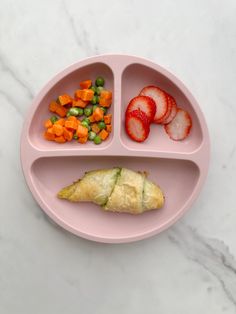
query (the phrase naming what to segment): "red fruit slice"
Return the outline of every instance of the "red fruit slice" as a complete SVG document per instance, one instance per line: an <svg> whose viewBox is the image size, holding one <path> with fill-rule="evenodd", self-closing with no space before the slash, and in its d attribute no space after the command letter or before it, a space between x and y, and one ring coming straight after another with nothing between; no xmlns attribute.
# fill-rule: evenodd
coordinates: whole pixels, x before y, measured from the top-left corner
<svg viewBox="0 0 236 314"><path fill-rule="evenodd" d="M176 140L181 140L185 139L188 135L192 126L192 121L190 115L184 110L180 108L178 108L177 111L177 113L173 120L168 124L165 125L165 130L171 139Z"/></svg>
<svg viewBox="0 0 236 314"><path fill-rule="evenodd" d="M168 99L169 101L170 99L171 105L171 110L169 116L161 123L163 124L167 124L169 123L173 120L177 113L177 106L176 102L173 97L169 95L167 96L169 96Z"/></svg>
<svg viewBox="0 0 236 314"><path fill-rule="evenodd" d="M156 105L153 99L147 96L139 96L135 97L130 101L126 110L127 113L135 110L138 109L142 111L146 114L149 119L150 122L152 122L156 112Z"/></svg>
<svg viewBox="0 0 236 314"><path fill-rule="evenodd" d="M167 110L164 116L160 119L159 120L158 124L159 122L159 124L163 124L163 123L169 116L171 112L172 106L172 101L171 96L169 96L166 92L167 98Z"/></svg>
<svg viewBox="0 0 236 314"><path fill-rule="evenodd" d="M159 123L160 121L165 115L167 111L168 107L168 101L167 96L165 92L159 88L155 86L149 86L145 87L141 90L140 95L151 97L154 101L156 105L156 113L153 120L154 123Z"/></svg>
<svg viewBox="0 0 236 314"><path fill-rule="evenodd" d="M128 135L132 140L139 142L141 142L145 141L149 134L150 130L149 118L147 116L144 112L138 109L127 113L126 112L125 128Z"/></svg>

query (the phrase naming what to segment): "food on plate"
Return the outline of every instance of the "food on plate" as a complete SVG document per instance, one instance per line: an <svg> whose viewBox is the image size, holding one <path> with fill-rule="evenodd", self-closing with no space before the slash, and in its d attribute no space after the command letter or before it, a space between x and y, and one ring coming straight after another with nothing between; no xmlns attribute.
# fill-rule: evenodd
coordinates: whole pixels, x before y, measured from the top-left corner
<svg viewBox="0 0 236 314"><path fill-rule="evenodd" d="M125 118L125 127L127 135L133 140L139 142L144 142L148 138L150 130L150 124L153 123L163 125L167 133L171 139L176 141L183 140L187 137L190 132L192 125L192 121L190 116L185 110L178 108L175 99L167 92L156 86L151 85L143 88L138 96L131 99L126 109Z"/></svg>
<svg viewBox="0 0 236 314"><path fill-rule="evenodd" d="M95 79L95 86L90 79L79 82L80 89L77 89L74 94L74 98L67 94L59 95L56 101L54 100L49 103L49 111L55 114L44 122L44 128L46 129L44 133L44 138L49 141L53 141L59 143L63 143L73 141L77 141L78 143L85 144L88 140L93 142L97 145L101 143L107 139L112 130L112 114L108 112L109 109L112 103L112 92L104 88L105 83L105 79L100 76Z"/></svg>
<svg viewBox="0 0 236 314"><path fill-rule="evenodd" d="M150 122L148 116L142 111L138 109L135 110L130 112L126 112L125 126L126 132L129 136L129 137L135 141L140 142L141 142L145 141L149 134L150 130Z"/></svg>
<svg viewBox="0 0 236 314"><path fill-rule="evenodd" d="M112 169L105 169L86 172L84 176L73 184L62 189L57 195L59 198L68 200L74 202L90 201L101 206L105 211L120 212L134 214L140 214L148 210L160 208L164 205L164 196L162 191L159 186L147 179L147 173L137 172L124 168L117 167Z"/></svg>
<svg viewBox="0 0 236 314"><path fill-rule="evenodd" d="M192 121L190 115L184 110L178 107L177 112L173 120L169 123L165 125L165 130L171 139L176 140L181 140L185 139L188 135L192 126Z"/></svg>

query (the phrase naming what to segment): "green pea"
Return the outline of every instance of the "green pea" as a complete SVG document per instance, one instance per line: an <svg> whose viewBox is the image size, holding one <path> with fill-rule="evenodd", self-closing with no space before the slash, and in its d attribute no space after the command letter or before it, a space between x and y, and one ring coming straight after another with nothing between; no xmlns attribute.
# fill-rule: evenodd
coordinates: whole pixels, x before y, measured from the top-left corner
<svg viewBox="0 0 236 314"><path fill-rule="evenodd" d="M91 129L91 128L87 122L86 121L82 121L81 124L83 126L89 129Z"/></svg>
<svg viewBox="0 0 236 314"><path fill-rule="evenodd" d="M93 141L96 136L96 133L92 131L90 131L88 136L89 140Z"/></svg>
<svg viewBox="0 0 236 314"><path fill-rule="evenodd" d="M101 122L98 123L99 130L100 128L101 130L106 128L106 124L105 123L101 121Z"/></svg>
<svg viewBox="0 0 236 314"><path fill-rule="evenodd" d="M81 108L74 107L72 108L70 108L68 112L68 114L70 114L72 116L78 116L80 111L79 109Z"/></svg>
<svg viewBox="0 0 236 314"><path fill-rule="evenodd" d="M73 139L77 140L78 138L78 137L75 133L73 136Z"/></svg>
<svg viewBox="0 0 236 314"><path fill-rule="evenodd" d="M102 141L100 136L98 135L96 135L94 139L95 140L93 140L96 145L100 144Z"/></svg>
<svg viewBox="0 0 236 314"><path fill-rule="evenodd" d="M103 77L99 76L100 77L97 77L95 82L96 86L104 86L105 81Z"/></svg>
<svg viewBox="0 0 236 314"><path fill-rule="evenodd" d="M84 113L87 117L91 115L92 113L92 108L85 108L84 111Z"/></svg>
<svg viewBox="0 0 236 314"><path fill-rule="evenodd" d="M90 87L91 91L92 89L95 95L96 93L96 86L93 85Z"/></svg>
<svg viewBox="0 0 236 314"><path fill-rule="evenodd" d="M66 115L68 117L72 116L71 115L69 111L68 111Z"/></svg>
<svg viewBox="0 0 236 314"><path fill-rule="evenodd" d="M98 86L96 90L97 95L100 95L102 90L103 90L105 89L101 86Z"/></svg>
<svg viewBox="0 0 236 314"><path fill-rule="evenodd" d="M96 105L97 101L97 96L94 95L91 101L92 104L95 105Z"/></svg>
<svg viewBox="0 0 236 314"><path fill-rule="evenodd" d="M53 124L58 120L57 116L52 116L50 119Z"/></svg>
<svg viewBox="0 0 236 314"><path fill-rule="evenodd" d="M103 107L99 107L104 111L104 116L107 112L107 108Z"/></svg>
<svg viewBox="0 0 236 314"><path fill-rule="evenodd" d="M84 110L81 108L77 108L78 110L78 116L82 116L84 114Z"/></svg>
<svg viewBox="0 0 236 314"><path fill-rule="evenodd" d="M82 122L86 122L89 126L90 125L90 121L87 117L83 119Z"/></svg>
<svg viewBox="0 0 236 314"><path fill-rule="evenodd" d="M98 106L96 105L94 105L93 108L93 113L95 111Z"/></svg>

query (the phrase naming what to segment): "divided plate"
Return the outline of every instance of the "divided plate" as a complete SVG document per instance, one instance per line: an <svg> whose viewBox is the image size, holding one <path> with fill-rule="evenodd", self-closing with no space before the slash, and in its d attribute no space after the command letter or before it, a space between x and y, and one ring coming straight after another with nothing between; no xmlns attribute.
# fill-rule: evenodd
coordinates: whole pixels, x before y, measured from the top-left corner
<svg viewBox="0 0 236 314"><path fill-rule="evenodd" d="M133 56L119 55L103 55L89 58L74 64L58 74L45 86L34 100L27 117L23 128L21 142L21 158L23 171L28 185L35 199L48 216L61 226L71 232L82 237L95 241L115 243L122 242L129 242L145 238L160 232L176 222L191 206L199 194L207 174L209 163L209 136L204 117L196 101L184 85L173 75L161 67L147 60ZM148 171L150 179L160 185L166 197L165 206L159 210L154 210L137 216L126 214L104 212L98 206L91 203L72 203L58 199L55 194L63 187L70 184L89 170L109 167L122 166L138 171ZM113 91L113 103L110 110L113 115L113 131L109 139L98 146L91 143L79 144L75 141L63 144L43 140L43 122L50 114L48 110L48 103L60 94L65 93L73 94L80 81L88 78L93 80L99 75L104 76L106 83L106 88ZM130 99L137 95L142 88L147 85L157 85L171 94L176 100L178 106L187 110L192 117L193 125L190 135L183 141L177 142L170 140L163 127L158 125L152 125L149 137L144 143L137 143L130 140L124 130L125 109Z"/></svg>

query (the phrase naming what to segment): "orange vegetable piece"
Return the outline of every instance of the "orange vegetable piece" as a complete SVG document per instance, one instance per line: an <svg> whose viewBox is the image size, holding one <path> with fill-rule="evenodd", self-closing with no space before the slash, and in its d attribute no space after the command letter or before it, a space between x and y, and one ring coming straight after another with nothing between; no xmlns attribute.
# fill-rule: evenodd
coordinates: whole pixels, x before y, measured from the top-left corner
<svg viewBox="0 0 236 314"><path fill-rule="evenodd" d="M100 136L102 140L106 140L109 135L109 133L104 129L99 133L99 137Z"/></svg>
<svg viewBox="0 0 236 314"><path fill-rule="evenodd" d="M58 103L59 101L60 105L64 106L67 105L71 105L73 100L68 94L63 94L65 95L60 95L58 98Z"/></svg>
<svg viewBox="0 0 236 314"><path fill-rule="evenodd" d="M70 116L66 119L69 121L73 121L77 122L78 121L76 117L74 116Z"/></svg>
<svg viewBox="0 0 236 314"><path fill-rule="evenodd" d="M76 99L78 100L74 100L72 104L73 107L77 107L84 108L87 106L88 102L86 102L81 99Z"/></svg>
<svg viewBox="0 0 236 314"><path fill-rule="evenodd" d="M111 124L107 124L106 127L107 132L111 133L112 131L112 125Z"/></svg>
<svg viewBox="0 0 236 314"><path fill-rule="evenodd" d="M58 105L57 110L56 108L56 113L61 117L65 117L67 113L67 109L61 105Z"/></svg>
<svg viewBox="0 0 236 314"><path fill-rule="evenodd" d="M50 132L49 133L49 128L48 130L44 132L44 138L49 141L54 141L55 137L55 134L54 134Z"/></svg>
<svg viewBox="0 0 236 314"><path fill-rule="evenodd" d="M87 137L88 135L88 129L84 126L82 125L78 125L76 133L78 137Z"/></svg>
<svg viewBox="0 0 236 314"><path fill-rule="evenodd" d="M99 105L100 105L104 107L110 107L111 103L112 103L112 99L101 98L101 96L99 100Z"/></svg>
<svg viewBox="0 0 236 314"><path fill-rule="evenodd" d="M96 133L96 134L100 131L100 127L99 129L98 124L95 123L91 125L93 126L91 127L92 131Z"/></svg>
<svg viewBox="0 0 236 314"><path fill-rule="evenodd" d="M46 128L48 128L52 127L53 124L49 118L48 121L47 119L44 123L44 127Z"/></svg>
<svg viewBox="0 0 236 314"><path fill-rule="evenodd" d="M107 90L102 90L100 94L100 98L107 99L112 99L112 92Z"/></svg>
<svg viewBox="0 0 236 314"><path fill-rule="evenodd" d="M55 138L55 142L60 143L65 143L66 141L66 140L62 135L60 136L56 136Z"/></svg>
<svg viewBox="0 0 236 314"><path fill-rule="evenodd" d="M53 124L58 124L62 126L64 126L65 122L65 118L64 120L63 118L58 120Z"/></svg>
<svg viewBox="0 0 236 314"><path fill-rule="evenodd" d="M94 94L93 90L89 89L84 89L82 90L76 90L75 94L75 98L78 99L80 98L81 99L84 101L91 101L94 95Z"/></svg>
<svg viewBox="0 0 236 314"><path fill-rule="evenodd" d="M100 121L102 118L103 120L104 112L101 108L97 107L94 112L93 115L94 120L96 121Z"/></svg>
<svg viewBox="0 0 236 314"><path fill-rule="evenodd" d="M49 105L49 110L54 113L55 113L58 107L58 103L55 101L51 101Z"/></svg>
<svg viewBox="0 0 236 314"><path fill-rule="evenodd" d="M76 99L81 99L81 98L83 91L84 90L76 90L74 94L75 99L78 100Z"/></svg>
<svg viewBox="0 0 236 314"><path fill-rule="evenodd" d="M111 124L112 114L108 114L104 116L104 120L105 124Z"/></svg>
<svg viewBox="0 0 236 314"><path fill-rule="evenodd" d="M73 137L73 132L70 131L65 128L63 130L63 134L64 138L68 141L71 141Z"/></svg>
<svg viewBox="0 0 236 314"><path fill-rule="evenodd" d="M63 126L59 124L54 124L52 128L53 135L54 134L57 136L61 136L63 133Z"/></svg>
<svg viewBox="0 0 236 314"><path fill-rule="evenodd" d="M66 122L65 120L65 127L69 129L76 130L78 126L78 122L76 121L67 120Z"/></svg>
<svg viewBox="0 0 236 314"><path fill-rule="evenodd" d="M95 122L94 116L92 115L88 117L88 118L91 123L94 122Z"/></svg>
<svg viewBox="0 0 236 314"><path fill-rule="evenodd" d="M82 144L85 144L87 142L88 138L88 136L84 137L79 137L78 142Z"/></svg>
<svg viewBox="0 0 236 314"><path fill-rule="evenodd" d="M80 87L83 89L89 89L91 87L92 83L92 81L90 80L85 80L81 82L80 83Z"/></svg>

